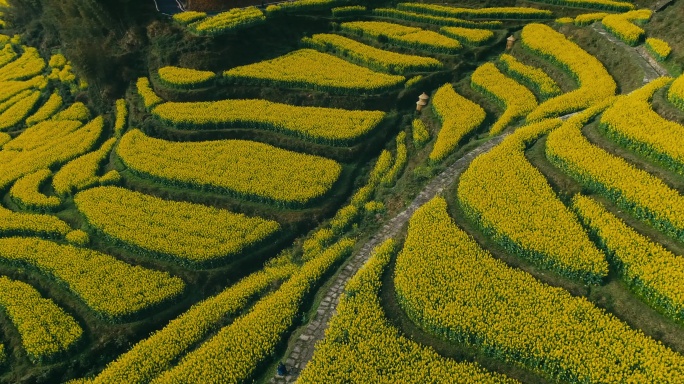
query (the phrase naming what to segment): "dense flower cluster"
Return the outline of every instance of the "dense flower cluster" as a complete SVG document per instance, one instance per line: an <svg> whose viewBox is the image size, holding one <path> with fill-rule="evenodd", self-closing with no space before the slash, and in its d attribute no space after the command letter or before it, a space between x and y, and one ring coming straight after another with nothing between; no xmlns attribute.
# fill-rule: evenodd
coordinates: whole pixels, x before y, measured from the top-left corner
<svg viewBox="0 0 684 384"><path fill-rule="evenodd" d="M608 274L608 265L603 254L595 247L573 213L560 201L544 177L524 156L524 149L540 136L560 126L560 120L548 120L519 129L491 151L476 158L461 177L457 192L458 198L466 214L506 249L541 266L577 280L598 284Z"/></svg>
<svg viewBox="0 0 684 384"><path fill-rule="evenodd" d="M486 117L486 112L477 104L456 93L451 84L447 83L442 86L435 92L431 104L435 113L442 123L442 126L439 132L434 146L429 156L430 160L435 161L439 161L443 159L454 151L463 137L477 129L482 124Z"/></svg>
<svg viewBox="0 0 684 384"><path fill-rule="evenodd" d="M186 11L173 15L173 20L181 24L186 25L200 20L206 18L207 14L203 12L191 11Z"/></svg>
<svg viewBox="0 0 684 384"><path fill-rule="evenodd" d="M581 297L575 297L565 290L541 283L525 271L510 267L481 248L476 241L454 224L447 212L446 202L441 198L435 198L416 211L409 223L408 233L403 249L397 258L394 277L397 300L410 318L428 332L441 338L472 345L487 355L524 366L557 382L641 382L678 383L684 379L684 358Z"/></svg>
<svg viewBox="0 0 684 384"><path fill-rule="evenodd" d="M121 355L90 382L94 384L117 383L147 383L172 367L173 363L220 325L228 317L236 314L247 306L252 299L268 289L271 285L289 277L297 269L292 263L271 267L267 267L244 278L216 295L196 304L186 312L170 322L163 328L136 344L127 352Z"/></svg>
<svg viewBox="0 0 684 384"><path fill-rule="evenodd" d="M30 126L46 120L50 118L61 108L63 104L63 100L59 93L55 91L51 95L48 99L34 114L27 118L25 122L27 126Z"/></svg>
<svg viewBox="0 0 684 384"><path fill-rule="evenodd" d="M115 138L110 138L97 150L81 156L71 161L61 168L54 176L52 182L55 192L59 195L63 196L71 194L77 191L92 187L99 183L99 176L97 175L103 163L107 160L116 140Z"/></svg>
<svg viewBox="0 0 684 384"><path fill-rule="evenodd" d="M46 212L53 211L59 208L61 203L58 197L52 196L48 196L40 192L40 188L45 185L48 179L52 176L52 172L48 169L42 169L24 176L15 182L9 193L10 198L20 207L27 210Z"/></svg>
<svg viewBox="0 0 684 384"><path fill-rule="evenodd" d="M27 129L15 139L4 145L0 155L0 162L3 166L0 170L0 189L5 188L13 182L23 176L36 171L63 164L91 149L99 137L104 127L103 117L99 117L82 126L80 122L68 121L48 121L37 124Z"/></svg>
<svg viewBox="0 0 684 384"><path fill-rule="evenodd" d="M657 61L662 61L666 60L669 56L672 50L670 46L666 41L656 38L646 38L645 45L651 54L655 57Z"/></svg>
<svg viewBox="0 0 684 384"><path fill-rule="evenodd" d="M71 230L70 226L55 216L44 214L22 213L12 211L0 206L0 233L4 236L34 236L57 239L64 238Z"/></svg>
<svg viewBox="0 0 684 384"><path fill-rule="evenodd" d="M429 131L421 119L414 119L412 122L412 137L415 148L419 148L426 144L431 138Z"/></svg>
<svg viewBox="0 0 684 384"><path fill-rule="evenodd" d="M81 102L75 102L69 106L69 107L53 116L51 120L76 120L84 122L90 118L90 112L86 105Z"/></svg>
<svg viewBox="0 0 684 384"><path fill-rule="evenodd" d="M262 11L255 7L247 7L245 8L236 8L208 17L203 17L198 13L193 13L180 18L178 21L186 24L189 31L198 35L216 35L234 31L244 28L260 24L266 21L266 17ZM196 17L197 21L191 22L190 21Z"/></svg>
<svg viewBox="0 0 684 384"><path fill-rule="evenodd" d="M127 104L125 99L118 99L115 103L115 118L114 133L116 137L121 137L126 127L128 116L128 109Z"/></svg>
<svg viewBox="0 0 684 384"><path fill-rule="evenodd" d="M324 51L330 51L337 54L346 60L380 71L396 74L404 74L408 72L425 71L431 71L440 69L444 66L434 58L411 55L401 54L376 48L339 35L331 34L316 34L309 38L305 37L302 42L310 47Z"/></svg>
<svg viewBox="0 0 684 384"><path fill-rule="evenodd" d="M308 384L348 382L361 383L425 383L429 382L458 383L497 383L516 382L501 375L488 373L472 363L462 363L442 357L433 350L416 343L401 335L399 331L390 324L382 310L379 298L383 273L395 251L396 245L393 240L389 240L376 248L372 256L353 278L348 282L337 306L336 313L330 321L326 330L325 337L316 347L314 354L299 377L298 383Z"/></svg>
<svg viewBox="0 0 684 384"><path fill-rule="evenodd" d="M405 47L426 50L431 52L452 54L457 52L463 47L458 41L439 34L435 32L421 29L416 27L410 27L392 23L373 21L358 21L354 22L348 22L340 24L341 31L360 36L365 36L377 39L381 36L385 36L390 43Z"/></svg>
<svg viewBox="0 0 684 384"><path fill-rule="evenodd" d="M489 30L458 27L441 27L440 32L446 36L453 38L467 45L480 45L486 43L494 37L494 32Z"/></svg>
<svg viewBox="0 0 684 384"><path fill-rule="evenodd" d="M223 72L224 78L229 82L242 83L250 85L277 85L283 87L313 89L331 93L352 94L376 94L399 88L403 85L405 78L402 76L379 73L351 63L337 57L310 49L301 49L277 58L234 68Z"/></svg>
<svg viewBox="0 0 684 384"><path fill-rule="evenodd" d="M0 130L7 130L12 128L23 122L40 99L40 91L25 91L28 92L25 96L3 111L0 115Z"/></svg>
<svg viewBox="0 0 684 384"><path fill-rule="evenodd" d="M603 26L614 35L626 43L632 46L637 45L644 36L645 32L642 28L634 24L633 21L646 21L650 19L652 12L647 9L642 9L640 10L632 11L621 14L611 15L604 17L601 21Z"/></svg>
<svg viewBox="0 0 684 384"><path fill-rule="evenodd" d="M261 300L246 314L220 330L211 338L183 358L177 365L151 382L152 384L201 382L216 383L237 383L246 381L262 361L273 354L276 346L281 342L284 334L292 326L304 299L332 267L350 255L354 244L353 240L343 239L307 262L286 281L282 284L277 291Z"/></svg>
<svg viewBox="0 0 684 384"><path fill-rule="evenodd" d="M501 28L502 24L500 21L475 21L450 17L438 16L420 12L415 12L404 10L389 8L375 8L372 12L373 14L381 17L408 21L443 26L493 29Z"/></svg>
<svg viewBox="0 0 684 384"><path fill-rule="evenodd" d="M149 252L166 256L186 264L204 264L240 254L244 249L262 241L274 234L280 227L277 222L255 217L250 217L225 210L187 202L166 201L156 197L116 187L100 187L81 192L75 196L74 201L78 209L86 218L89 224L117 242L141 248Z"/></svg>
<svg viewBox="0 0 684 384"><path fill-rule="evenodd" d="M616 94L617 86L614 80L600 61L569 40L562 34L545 25L537 24L529 24L523 28L521 35L522 44L527 48L540 55L550 60L566 70L576 79L580 87L575 90L548 100L540 105L527 117L527 121L536 121L551 116L561 115L585 108Z"/></svg>
<svg viewBox="0 0 684 384"><path fill-rule="evenodd" d="M497 7L475 8L465 8L422 3L398 3L397 9L426 13L434 15L441 16L469 18L476 19L482 18L487 19L525 19L548 18L552 17L551 11L534 8L520 7Z"/></svg>
<svg viewBox="0 0 684 384"><path fill-rule="evenodd" d="M336 7L331 9L331 14L332 12L333 17L338 17L357 16L362 14L366 12L367 8L365 6L357 5L355 6L350 6Z"/></svg>
<svg viewBox="0 0 684 384"><path fill-rule="evenodd" d="M40 55L37 49L33 47L23 47L24 52L19 58L6 64L0 68L0 81L15 80L23 80L28 79L40 74L46 66L45 60Z"/></svg>
<svg viewBox="0 0 684 384"><path fill-rule="evenodd" d="M401 131L396 138L396 154L394 162L392 166L382 178L380 182L384 185L389 186L393 185L396 180L406 165L408 158L408 151L406 143L406 131Z"/></svg>
<svg viewBox="0 0 684 384"><path fill-rule="evenodd" d="M142 77L137 80L136 85L138 95L140 96L146 109L150 109L159 104L165 101L155 93L151 86L149 79L145 77Z"/></svg>
<svg viewBox="0 0 684 384"><path fill-rule="evenodd" d="M684 239L684 197L677 191L666 185L663 181L592 144L583 136L581 130L588 120L603 110L612 100L572 117L565 122L562 127L550 134L546 143L546 157L554 164L587 187L603 195L638 218L649 223L661 231L679 239Z"/></svg>
<svg viewBox="0 0 684 384"><path fill-rule="evenodd" d="M258 99L247 100L235 99L201 102L168 102L160 105L153 110L153 115L170 125L182 129L211 129L240 128L267 129L309 140L331 145L343 145L354 144L375 129L385 117L386 113L378 111L369 111L347 110L332 108L295 106Z"/></svg>
<svg viewBox="0 0 684 384"><path fill-rule="evenodd" d="M537 101L533 93L528 89L514 80L502 74L493 63L489 62L478 67L471 76L471 86L493 100L497 104L505 109L499 118L490 129L490 135L497 135L516 119L525 116L537 107Z"/></svg>
<svg viewBox="0 0 684 384"><path fill-rule="evenodd" d="M580 26L585 26L601 20L606 16L610 15L610 13L600 12L591 13L581 14L575 17L573 21L575 25Z"/></svg>
<svg viewBox="0 0 684 384"><path fill-rule="evenodd" d="M40 293L28 284L18 281L14 281L0 275L0 310L5 313L20 334L23 347L31 361L35 363L41 362L69 349L81 337L83 330L73 318L67 314L51 300L41 297Z"/></svg>
<svg viewBox="0 0 684 384"><path fill-rule="evenodd" d="M536 1L562 6L567 6L581 8L588 8L604 10L624 12L634 9L634 5L629 2L620 0L538 0Z"/></svg>
<svg viewBox="0 0 684 384"><path fill-rule="evenodd" d="M499 61L507 74L511 75L515 79L538 92L543 99L545 99L562 94L561 90L555 81L545 73L542 69L527 65L517 60L515 57L508 54L503 54L499 57Z"/></svg>
<svg viewBox="0 0 684 384"><path fill-rule="evenodd" d="M617 99L614 104L603 113L601 123L613 140L630 149L640 153L657 161L684 176L684 148L681 144L681 139L684 135L684 126L673 121L667 120L653 110L650 101L655 92L671 83L672 79L667 77L662 77L651 82L643 87Z"/></svg>
<svg viewBox="0 0 684 384"><path fill-rule="evenodd" d="M158 69L158 75L162 83L175 88L186 89L199 88L208 85L216 76L215 72L198 70L171 66L166 66Z"/></svg>
<svg viewBox="0 0 684 384"><path fill-rule="evenodd" d="M134 314L177 296L183 291L185 284L180 278L170 276L168 273L150 270L139 266L131 266L111 256L92 250L66 245L61 245L50 241L34 238L11 237L0 239L0 261L14 265L30 267L62 284L82 300L94 311L105 319L116 319Z"/></svg>
<svg viewBox="0 0 684 384"><path fill-rule="evenodd" d="M595 200L578 194L573 199L573 205L582 220L597 236L600 242L614 261L627 284L641 297L649 304L661 310L668 316L678 321L684 320L684 288L681 283L684 278L684 259L674 254L640 234L610 213Z"/></svg>
<svg viewBox="0 0 684 384"><path fill-rule="evenodd" d="M337 162L321 157L284 150L262 143L240 140L224 140L205 142L171 142L149 137L138 130L130 130L122 138L116 150L119 157L130 170L144 177L156 179L168 184L232 194L238 197L288 206L300 206L308 204L311 200L321 197L330 190L341 174L342 168Z"/></svg>
<svg viewBox="0 0 684 384"><path fill-rule="evenodd" d="M684 74L677 77L673 83L672 83L668 92L668 100L678 107L684 111Z"/></svg>

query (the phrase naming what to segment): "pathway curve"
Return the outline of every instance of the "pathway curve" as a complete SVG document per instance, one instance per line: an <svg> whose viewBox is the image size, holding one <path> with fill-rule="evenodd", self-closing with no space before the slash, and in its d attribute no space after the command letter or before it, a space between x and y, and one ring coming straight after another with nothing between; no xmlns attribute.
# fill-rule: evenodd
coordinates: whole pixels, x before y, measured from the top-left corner
<svg viewBox="0 0 684 384"><path fill-rule="evenodd" d="M643 84L646 84L659 77L669 75L667 70L655 60L651 57L643 45L635 47L630 46L620 40L602 27L600 22L593 23L592 28L597 32L614 44L622 47L636 60L643 70L644 72Z"/></svg>
<svg viewBox="0 0 684 384"><path fill-rule="evenodd" d="M347 282L363 265L370 258L372 250L386 240L390 238L396 237L417 209L440 193L447 187L453 184L460 175L477 156L487 152L502 141L509 133L494 138L466 154L434 178L430 182L418 195L407 208L388 221L353 257L345 267L336 277L318 308L316 313L294 344L290 353L284 357L288 372L288 376L277 376L271 379L271 383L294 383L306 364L313 356L315 345L318 341L322 340L329 321L335 313L339 298ZM635 47L629 46L612 35L600 26L600 23L593 23L592 28L613 43L626 48L644 70L644 85L659 77L668 75L667 71L649 55L643 46ZM576 113L560 117L565 120Z"/></svg>
<svg viewBox="0 0 684 384"><path fill-rule="evenodd" d="M288 375L283 377L275 376L270 383L291 383L295 381L308 361L312 358L316 342L323 339L325 330L329 321L335 313L339 298L347 282L363 265L370 257L373 249L389 238L396 237L416 210L456 181L459 176L477 156L488 151L502 141L509 134L505 134L494 138L480 146L470 151L434 178L430 182L417 196L408 207L391 219L357 252L346 266L336 277L313 317L295 343L291 353L285 357L285 364L288 370Z"/></svg>

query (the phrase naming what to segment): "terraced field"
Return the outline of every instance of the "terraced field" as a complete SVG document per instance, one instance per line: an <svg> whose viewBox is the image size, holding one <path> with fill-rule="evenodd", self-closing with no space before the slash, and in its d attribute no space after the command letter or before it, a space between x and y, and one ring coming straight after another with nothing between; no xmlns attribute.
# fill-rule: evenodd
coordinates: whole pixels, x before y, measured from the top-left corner
<svg viewBox="0 0 684 384"><path fill-rule="evenodd" d="M335 0L305 0L205 14L210 2L188 2L191 10L169 17L150 13L142 43L144 58L117 94L78 56L70 57L35 33L23 16L36 10L0 0L0 369L1 383L270 383L479 382L684 383L684 158L682 147L684 79L676 50L684 30L658 35L659 22L684 9L679 1L655 14L645 1L589 0L524 1L481 7L480 2L369 4ZM82 3L73 8L105 24L111 15L105 7Z"/></svg>

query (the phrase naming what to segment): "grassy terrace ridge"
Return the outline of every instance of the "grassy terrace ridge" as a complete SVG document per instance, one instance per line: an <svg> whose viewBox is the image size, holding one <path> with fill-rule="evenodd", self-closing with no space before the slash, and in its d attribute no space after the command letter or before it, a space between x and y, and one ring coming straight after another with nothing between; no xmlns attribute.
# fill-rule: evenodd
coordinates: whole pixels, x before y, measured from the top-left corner
<svg viewBox="0 0 684 384"><path fill-rule="evenodd" d="M153 115L170 126L189 130L203 130L233 128L260 128L274 131L316 142L337 145L354 144L373 131L381 122L386 114L380 111L362 111L315 107L302 107L260 100L230 100L195 102L165 102L155 107L152 111Z"/></svg>

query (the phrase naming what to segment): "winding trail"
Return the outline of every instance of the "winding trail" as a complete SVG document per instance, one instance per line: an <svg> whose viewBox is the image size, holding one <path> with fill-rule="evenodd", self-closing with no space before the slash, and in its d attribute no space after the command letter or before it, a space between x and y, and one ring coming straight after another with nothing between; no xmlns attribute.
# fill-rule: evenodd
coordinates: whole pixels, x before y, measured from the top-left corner
<svg viewBox="0 0 684 384"><path fill-rule="evenodd" d="M339 298L347 282L363 265L370 257L374 248L386 240L397 235L417 209L440 193L447 187L455 182L460 175L476 157L488 151L501 142L509 133L493 138L482 145L470 151L430 181L426 186L405 209L387 222L350 260L338 275L319 306L315 315L306 326L303 332L295 342L292 351L285 358L285 364L288 370L288 375L283 377L275 377L271 379L271 383L291 383L295 381L306 364L313 356L315 344L324 337L324 333L329 321L335 313Z"/></svg>
<svg viewBox="0 0 684 384"><path fill-rule="evenodd" d="M323 339L328 323L335 313L339 298L346 284L350 279L365 263L370 257L373 249L389 238L395 237L406 224L416 210L456 181L461 174L476 157L487 152L504 140L510 132L494 138L467 153L430 181L411 203L408 207L387 222L350 260L337 276L325 295L314 316L305 327L300 336L295 340L293 348L284 358L288 372L286 376L277 376L271 379L270 383L292 383L296 381L299 375L313 355L316 343ZM637 60L644 71L643 83L646 84L659 77L668 75L667 71L649 55L644 46L632 47L620 41L600 26L600 23L593 23L592 28L613 43L622 46ZM560 117L565 120L576 113L573 113Z"/></svg>
<svg viewBox="0 0 684 384"><path fill-rule="evenodd" d="M664 68L655 60L651 57L643 44L636 47L629 46L602 27L600 22L592 23L592 29L614 44L624 48L640 65L644 72L643 84L646 84L659 77L669 75L668 71Z"/></svg>

